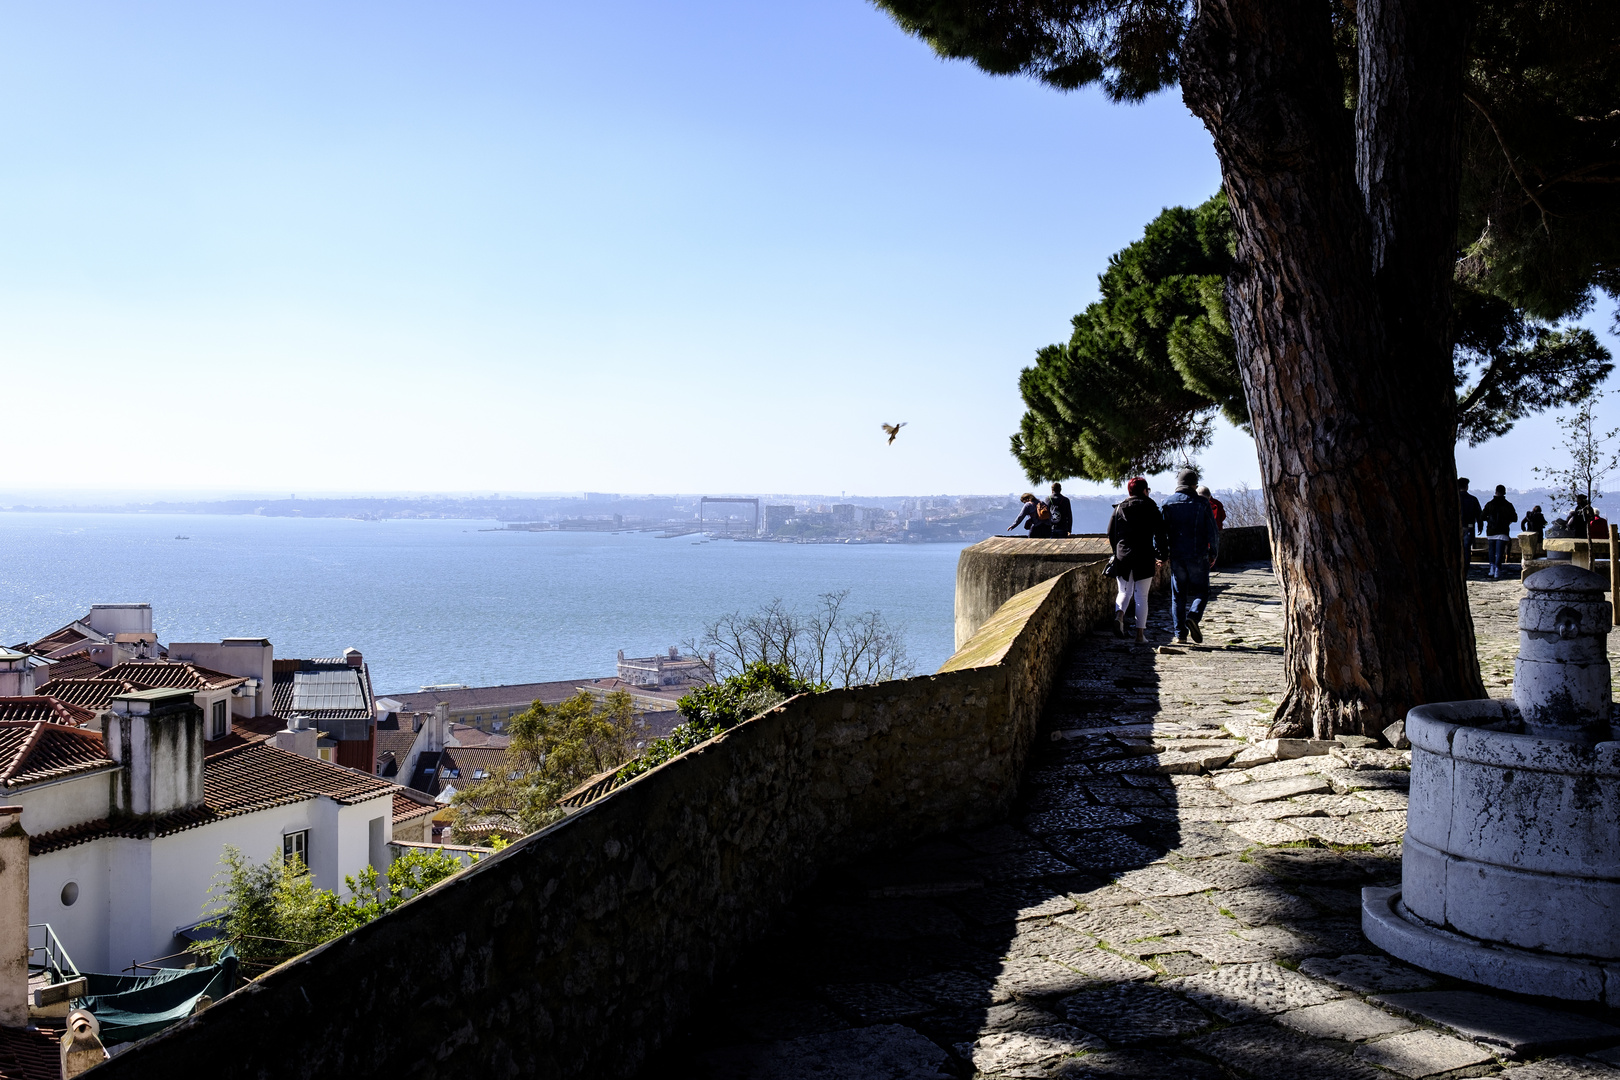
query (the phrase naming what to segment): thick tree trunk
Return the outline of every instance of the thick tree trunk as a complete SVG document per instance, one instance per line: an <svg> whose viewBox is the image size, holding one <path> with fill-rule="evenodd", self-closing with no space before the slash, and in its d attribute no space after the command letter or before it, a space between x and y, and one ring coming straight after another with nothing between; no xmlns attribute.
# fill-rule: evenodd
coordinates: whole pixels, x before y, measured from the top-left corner
<svg viewBox="0 0 1620 1080"><path fill-rule="evenodd" d="M1455 132L1464 40L1458 0L1360 0L1361 96L1353 118L1333 54L1328 4L1293 0L1202 0L1183 58L1183 98L1212 131L1234 217L1238 266L1227 297L1267 492L1275 562L1285 594L1289 686L1272 724L1276 734L1374 734L1418 703L1484 696L1462 574L1454 453L1455 419L1448 326L1450 266L1454 254L1458 173Z"/></svg>

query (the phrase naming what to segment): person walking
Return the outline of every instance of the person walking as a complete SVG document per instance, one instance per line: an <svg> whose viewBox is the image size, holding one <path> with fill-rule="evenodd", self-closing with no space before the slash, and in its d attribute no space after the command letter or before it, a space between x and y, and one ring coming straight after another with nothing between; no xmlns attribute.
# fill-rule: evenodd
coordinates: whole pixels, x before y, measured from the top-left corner
<svg viewBox="0 0 1620 1080"><path fill-rule="evenodd" d="M1146 479L1139 477L1130 480L1127 486L1128 497L1115 506L1106 534L1114 553L1117 588L1115 631L1118 637L1126 637L1125 624L1129 605L1135 603L1136 643L1145 644L1149 592L1155 572L1169 554L1164 521L1157 505L1148 497L1149 489Z"/></svg>
<svg viewBox="0 0 1620 1080"><path fill-rule="evenodd" d="M1051 486L1051 495L1048 502L1051 519L1051 537L1056 538L1069 538L1073 524L1072 509L1069 499L1062 494L1061 484L1055 481Z"/></svg>
<svg viewBox="0 0 1620 1080"><path fill-rule="evenodd" d="M1500 571L1508 549L1510 540L1509 533L1518 516L1515 507L1505 498L1505 485L1496 485L1493 498L1481 509L1489 555L1489 576L1494 580L1500 578Z"/></svg>
<svg viewBox="0 0 1620 1080"><path fill-rule="evenodd" d="M1177 642L1185 643L1189 637L1198 644L1204 639L1199 625L1207 600L1210 569L1218 556L1219 540L1213 513L1208 501L1197 492L1199 474L1195 468L1189 467L1178 472L1176 490L1163 504L1162 511L1166 529L1171 576L1172 604Z"/></svg>
<svg viewBox="0 0 1620 1080"><path fill-rule="evenodd" d="M1208 486L1199 486L1196 492L1209 503L1213 514L1218 532L1224 528L1224 523L1227 517L1223 504L1213 496Z"/></svg>
<svg viewBox="0 0 1620 1080"><path fill-rule="evenodd" d="M1009 532L1021 524L1028 530L1030 538L1049 538L1051 534L1051 520L1049 508L1031 493L1027 492L1020 496L1022 507L1019 515L1012 524L1007 527Z"/></svg>
<svg viewBox="0 0 1620 1080"><path fill-rule="evenodd" d="M1461 522L1461 538L1463 554L1462 570L1465 582L1471 560L1473 539L1477 532L1483 528L1482 509L1478 500L1468 491L1469 479L1461 476L1458 481L1459 487Z"/></svg>

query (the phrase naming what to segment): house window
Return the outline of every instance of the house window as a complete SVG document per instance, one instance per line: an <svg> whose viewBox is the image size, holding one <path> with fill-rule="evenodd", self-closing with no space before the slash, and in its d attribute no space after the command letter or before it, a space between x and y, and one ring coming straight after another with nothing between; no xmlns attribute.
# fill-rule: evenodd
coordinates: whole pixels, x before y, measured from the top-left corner
<svg viewBox="0 0 1620 1080"><path fill-rule="evenodd" d="M454 779L460 778L460 772L459 768L447 768L444 774L447 778Z"/></svg>
<svg viewBox="0 0 1620 1080"><path fill-rule="evenodd" d="M479 768L481 769L475 769L473 778L476 780L481 780L489 778L489 774L486 770Z"/></svg>
<svg viewBox="0 0 1620 1080"><path fill-rule="evenodd" d="M283 841L283 853L284 861L289 861L296 858L307 868L308 864L308 829L284 834Z"/></svg>
<svg viewBox="0 0 1620 1080"><path fill-rule="evenodd" d="M212 704L212 720L209 739L217 739L225 736L228 731L228 702L221 700Z"/></svg>

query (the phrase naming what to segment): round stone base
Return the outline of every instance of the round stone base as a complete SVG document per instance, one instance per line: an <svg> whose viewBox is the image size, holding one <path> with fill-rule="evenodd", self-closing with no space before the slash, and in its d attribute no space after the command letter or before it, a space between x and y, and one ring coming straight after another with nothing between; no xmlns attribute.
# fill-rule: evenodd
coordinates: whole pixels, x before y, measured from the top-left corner
<svg viewBox="0 0 1620 1080"><path fill-rule="evenodd" d="M1396 957L1422 969L1513 992L1570 1000L1599 1002L1612 1007L1620 1003L1620 962L1607 962L1539 952L1491 943L1439 928L1416 918L1402 905L1400 888L1363 888L1362 893L1362 930L1371 942Z"/></svg>

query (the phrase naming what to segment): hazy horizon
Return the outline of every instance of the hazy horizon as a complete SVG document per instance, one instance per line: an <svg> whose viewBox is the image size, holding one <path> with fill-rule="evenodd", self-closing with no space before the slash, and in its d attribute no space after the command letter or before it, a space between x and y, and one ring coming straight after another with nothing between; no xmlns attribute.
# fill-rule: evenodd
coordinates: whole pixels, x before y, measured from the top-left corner
<svg viewBox="0 0 1620 1080"><path fill-rule="evenodd" d="M193 491L309 491L620 490L679 474L681 487L709 491L1019 491L1028 487L1007 448L1022 413L1017 374L1096 296L1096 275L1164 206L1200 204L1221 184L1209 136L1172 91L1129 107L943 61L865 0L489 3L471 9L413 2L207 4L168 0L137 7L66 0L13 9L1 47L0 127L10 152L0 189L0 353L21 377L0 433L0 454L35 466L5 482L11 491L63 490L63 476L96 478L84 488L153 491L155 475ZM1458 457L1467 474L1523 488L1559 438L1550 416ZM1201 460L1212 488L1260 480L1252 439L1224 422ZM1613 346L1606 299L1585 320ZM908 422L890 446L879 423ZM1073 481L1075 495L1115 489Z"/></svg>

